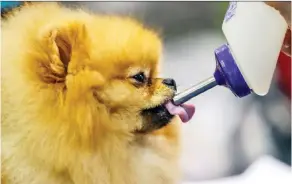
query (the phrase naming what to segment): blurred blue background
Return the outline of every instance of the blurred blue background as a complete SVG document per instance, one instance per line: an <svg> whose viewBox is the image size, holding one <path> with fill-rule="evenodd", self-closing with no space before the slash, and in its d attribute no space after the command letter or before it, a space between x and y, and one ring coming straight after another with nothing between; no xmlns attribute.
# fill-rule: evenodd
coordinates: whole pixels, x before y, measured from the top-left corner
<svg viewBox="0 0 292 184"><path fill-rule="evenodd" d="M229 90L222 87L217 87L195 98L190 102L196 105L196 114L190 123L183 125L183 153L181 159L181 165L185 180L191 181L204 180L225 177L241 173L256 159L265 154L272 155L287 164L291 165L291 115L290 102L278 89L274 82L269 93L266 97L258 97L254 95L241 99L236 98ZM164 42L164 59L162 70L162 75L176 79L179 90L189 87L212 75L215 67L215 62L213 53L215 48L226 42L221 30L221 24L226 10L228 6L228 2L67 2L63 4L79 8L82 7L91 11L103 14L128 15L134 17L160 32Z"/></svg>

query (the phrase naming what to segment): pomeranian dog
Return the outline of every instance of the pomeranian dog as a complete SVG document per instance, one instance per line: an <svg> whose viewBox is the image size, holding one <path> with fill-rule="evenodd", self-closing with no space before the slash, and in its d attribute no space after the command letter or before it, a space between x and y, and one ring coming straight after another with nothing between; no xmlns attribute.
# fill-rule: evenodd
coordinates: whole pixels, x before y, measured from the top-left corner
<svg viewBox="0 0 292 184"><path fill-rule="evenodd" d="M176 90L176 85L174 79L162 79L158 77L158 67L161 56L162 44L158 35L138 22L128 18L109 16L99 16L80 10L74 10L62 7L56 3L46 3L42 2L25 5L10 12L2 23L1 59L2 63L1 79L2 91L2 112L1 116L2 134L2 170L1 181L5 184L173 184L179 182L179 152L180 148L179 133L179 127L180 121L172 121L177 114L184 121L188 121L194 112L193 107L185 105L176 107L171 102Z"/></svg>

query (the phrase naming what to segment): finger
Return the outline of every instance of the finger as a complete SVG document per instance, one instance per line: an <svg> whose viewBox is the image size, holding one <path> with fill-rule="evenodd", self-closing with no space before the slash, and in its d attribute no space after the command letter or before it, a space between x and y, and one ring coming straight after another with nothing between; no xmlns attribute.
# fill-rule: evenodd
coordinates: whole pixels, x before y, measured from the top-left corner
<svg viewBox="0 0 292 184"><path fill-rule="evenodd" d="M264 2L268 5L273 7L278 10L285 19L287 23L289 26L290 28L291 24L291 3L290 1L284 2L275 2L271 1L273 2L268 1L270 2Z"/></svg>

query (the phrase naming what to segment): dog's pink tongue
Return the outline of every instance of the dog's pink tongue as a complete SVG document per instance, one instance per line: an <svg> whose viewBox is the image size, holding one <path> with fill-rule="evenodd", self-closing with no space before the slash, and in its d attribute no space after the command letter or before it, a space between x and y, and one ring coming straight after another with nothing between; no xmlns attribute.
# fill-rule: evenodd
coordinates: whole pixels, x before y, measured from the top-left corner
<svg viewBox="0 0 292 184"><path fill-rule="evenodd" d="M188 104L183 104L179 106L176 106L170 101L165 104L166 109L168 110L170 114L174 115L178 115L183 123L188 122L192 117L194 115L195 109L194 105Z"/></svg>

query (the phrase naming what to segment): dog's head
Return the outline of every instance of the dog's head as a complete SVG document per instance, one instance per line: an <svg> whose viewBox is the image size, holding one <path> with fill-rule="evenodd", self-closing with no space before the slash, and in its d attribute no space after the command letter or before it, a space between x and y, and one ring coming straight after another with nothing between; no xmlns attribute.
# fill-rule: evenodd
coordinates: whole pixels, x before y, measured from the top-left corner
<svg viewBox="0 0 292 184"><path fill-rule="evenodd" d="M42 30L37 42L38 47L41 48L33 60L38 62L36 66L38 71L37 78L54 91L57 107L62 107L61 111L64 117L70 117L71 121L76 121L83 126L89 122L98 127L103 126L111 129L120 130L126 132L146 133L160 128L168 124L173 117L163 105L173 97L176 90L176 85L174 79L164 79L158 77L158 68L161 55L161 42L156 33L145 28L138 23L128 18L106 17L91 17L88 15L79 15L82 16L88 16L83 20L73 21L63 20L48 26Z"/></svg>

